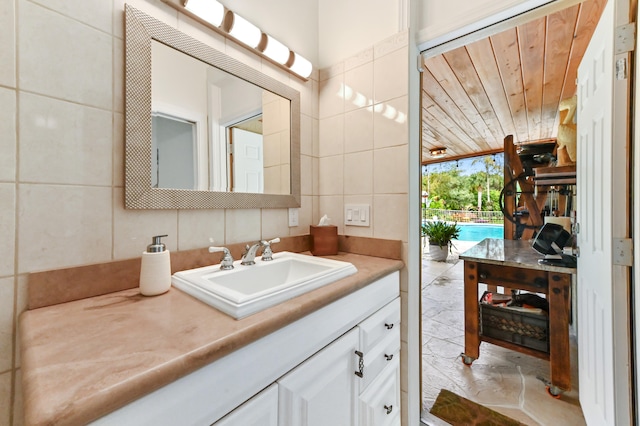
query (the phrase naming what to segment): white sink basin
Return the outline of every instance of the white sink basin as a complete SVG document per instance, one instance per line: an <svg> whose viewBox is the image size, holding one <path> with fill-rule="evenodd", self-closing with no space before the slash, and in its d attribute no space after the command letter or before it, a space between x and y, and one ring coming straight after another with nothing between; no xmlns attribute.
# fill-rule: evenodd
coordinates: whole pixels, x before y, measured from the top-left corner
<svg viewBox="0 0 640 426"><path fill-rule="evenodd" d="M237 319L242 318L328 284L357 272L352 263L288 252L274 253L272 261L263 261L257 257L254 265L247 266L241 265L239 260L234 262L234 270L221 270L219 265L215 265L177 272L172 277L172 285L177 288Z"/></svg>

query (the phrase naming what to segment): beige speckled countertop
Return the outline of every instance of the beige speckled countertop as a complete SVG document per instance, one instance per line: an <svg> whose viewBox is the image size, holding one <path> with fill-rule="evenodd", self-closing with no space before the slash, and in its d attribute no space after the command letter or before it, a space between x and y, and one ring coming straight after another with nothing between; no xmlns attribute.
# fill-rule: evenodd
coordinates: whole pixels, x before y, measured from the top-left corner
<svg viewBox="0 0 640 426"><path fill-rule="evenodd" d="M20 333L22 353L22 374L26 423L31 425L54 424L85 424L110 412L294 321L403 267L403 262L396 260L345 253L327 257L354 263L358 270L356 274L241 320L236 320L174 288L164 295L147 298L140 295L138 289L134 288L27 311L21 315Z"/></svg>
<svg viewBox="0 0 640 426"><path fill-rule="evenodd" d="M541 264L537 261L545 257L533 249L530 241L486 238L466 251L460 254L459 258L466 261L473 261L490 264L518 267L526 266L529 269L533 269L545 271L576 274L576 268Z"/></svg>

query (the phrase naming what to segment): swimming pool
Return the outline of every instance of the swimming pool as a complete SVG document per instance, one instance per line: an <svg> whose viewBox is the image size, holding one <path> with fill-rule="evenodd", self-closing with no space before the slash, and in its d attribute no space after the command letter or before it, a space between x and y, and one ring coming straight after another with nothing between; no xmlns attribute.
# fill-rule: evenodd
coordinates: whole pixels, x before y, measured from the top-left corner
<svg viewBox="0 0 640 426"><path fill-rule="evenodd" d="M486 238L497 238L502 239L504 235L504 225L484 224L462 223L457 223L460 230L459 238L455 241L468 241L479 242Z"/></svg>

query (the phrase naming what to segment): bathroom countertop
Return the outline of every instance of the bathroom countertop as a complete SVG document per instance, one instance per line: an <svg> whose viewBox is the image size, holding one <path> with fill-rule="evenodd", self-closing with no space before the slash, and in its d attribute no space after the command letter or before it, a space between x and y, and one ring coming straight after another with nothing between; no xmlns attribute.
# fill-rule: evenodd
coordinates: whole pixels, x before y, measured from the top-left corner
<svg viewBox="0 0 640 426"><path fill-rule="evenodd" d="M541 264L537 261L545 257L533 249L529 241L486 238L474 246L459 255L459 258L466 261L474 261L482 263L499 265L538 270L552 272L569 273L576 274L576 268Z"/></svg>
<svg viewBox="0 0 640 426"><path fill-rule="evenodd" d="M21 315L20 326L23 389L26 424L85 424L119 408L144 395L204 366L345 296L402 267L402 261L347 253L327 257L354 263L358 270L356 274L240 320L235 319L174 288L161 296L143 297L136 288L26 311Z"/></svg>

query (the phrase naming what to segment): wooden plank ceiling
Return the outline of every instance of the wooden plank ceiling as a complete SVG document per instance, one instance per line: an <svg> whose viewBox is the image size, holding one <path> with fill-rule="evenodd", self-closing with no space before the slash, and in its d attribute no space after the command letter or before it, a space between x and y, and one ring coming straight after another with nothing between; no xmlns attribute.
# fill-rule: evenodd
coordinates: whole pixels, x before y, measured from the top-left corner
<svg viewBox="0 0 640 426"><path fill-rule="evenodd" d="M577 68L607 0L588 0L577 5L439 55L424 59L424 71L422 75L422 159L424 164L502 151L504 138L513 134L515 144L553 138L557 135L559 101L575 95ZM446 147L446 157L438 159L431 158L430 149Z"/></svg>

